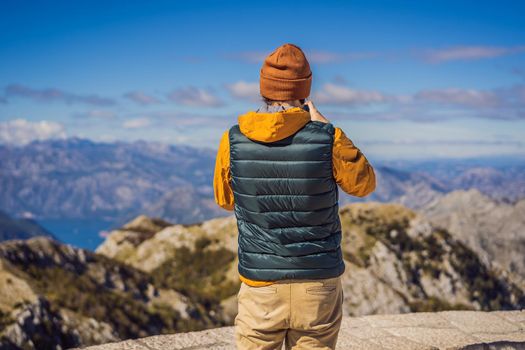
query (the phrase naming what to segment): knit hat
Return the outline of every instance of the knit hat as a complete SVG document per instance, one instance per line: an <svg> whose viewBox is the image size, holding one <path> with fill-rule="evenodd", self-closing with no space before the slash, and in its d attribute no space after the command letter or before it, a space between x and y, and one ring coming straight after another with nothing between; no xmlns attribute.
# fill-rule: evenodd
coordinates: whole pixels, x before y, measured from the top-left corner
<svg viewBox="0 0 525 350"><path fill-rule="evenodd" d="M284 101L308 98L310 93L312 74L309 64L302 50L294 44L287 43L279 47L269 55L265 59L260 72L260 92L262 96L272 100Z"/></svg>

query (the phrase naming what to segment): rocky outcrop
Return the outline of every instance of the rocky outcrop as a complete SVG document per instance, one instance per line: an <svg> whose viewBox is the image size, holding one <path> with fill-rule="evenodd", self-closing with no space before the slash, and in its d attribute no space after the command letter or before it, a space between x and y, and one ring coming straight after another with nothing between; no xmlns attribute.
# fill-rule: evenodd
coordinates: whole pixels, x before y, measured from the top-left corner
<svg viewBox="0 0 525 350"><path fill-rule="evenodd" d="M19 310L12 313L13 318L13 322L4 329L1 335L0 347L16 349L22 348L31 350L46 349L55 349L57 350L74 346L80 343L77 332L69 328L60 314L52 309L48 301L44 298L39 297L36 302L25 305ZM115 340L119 338L103 338L102 341Z"/></svg>
<svg viewBox="0 0 525 350"><path fill-rule="evenodd" d="M96 249L97 253L119 260L144 271L151 272L167 261L173 259L178 250L184 247L192 248L199 239L209 239L213 242L209 247L216 249L223 248L233 252L237 251L237 228L234 216L213 219L192 225L182 225L178 224L161 227L154 232L137 228L143 225L154 226L144 222L152 220L145 216L139 216L130 223L117 230L111 232L103 243Z"/></svg>
<svg viewBox="0 0 525 350"><path fill-rule="evenodd" d="M498 349L512 350L525 349L525 311L497 311L491 312L469 311L445 311L433 313L424 312L395 315L375 315L359 317L344 317L338 337L337 349L354 350L436 350L440 349L469 350ZM162 335L90 347L85 350L148 350L219 349L223 350L236 349L234 338L235 327L223 327L204 331L167 335Z"/></svg>
<svg viewBox="0 0 525 350"><path fill-rule="evenodd" d="M10 240L0 244L0 288L0 348L15 349L63 349L67 347L92 344L162 333L195 330L224 324L216 317L210 316L204 308L176 290L159 286L149 274L104 256L63 244L45 237L38 237L27 240Z"/></svg>
<svg viewBox="0 0 525 350"><path fill-rule="evenodd" d="M415 311L434 311L454 309L493 310L525 308L525 297L522 289L506 276L503 272L495 271L480 261L476 254L460 241L455 239L445 230L435 227L423 216L400 205L373 203L363 203L343 207L340 212L343 230L342 250L348 266L343 277L343 287L348 298L345 304L346 314L356 316L371 314L400 313Z"/></svg>
<svg viewBox="0 0 525 350"><path fill-rule="evenodd" d="M382 313L403 313L413 311L435 311L451 309L494 310L503 309L515 309L525 306L525 298L522 290L507 278L504 271L494 271L480 260L475 253L460 241L453 238L446 230L437 228L423 216L401 205L370 202L343 206L340 211L343 231L342 246L346 267L343 277L343 287L347 296L344 306L345 314L355 316ZM210 220L196 225L174 225L162 228L154 234L128 229L114 230L96 251L158 276L160 271L167 268L174 272L184 269L182 256L192 251L197 262L208 254L223 254L232 256L217 271L217 281L230 281L229 294L210 283L203 287L223 294L218 311L225 314L225 319L232 319L236 312L236 303L232 301L238 286L237 253L237 228L234 216ZM195 249L203 240L208 242L203 250ZM202 281L202 277L189 280Z"/></svg>
<svg viewBox="0 0 525 350"><path fill-rule="evenodd" d="M432 222L435 226L444 228L456 238L463 242L477 253L480 259L487 265L498 269L505 270L514 275L514 279L525 285L525 261L524 257L525 247L525 199L512 204L497 202L475 189L467 191L456 191L448 194L428 204L422 211Z"/></svg>

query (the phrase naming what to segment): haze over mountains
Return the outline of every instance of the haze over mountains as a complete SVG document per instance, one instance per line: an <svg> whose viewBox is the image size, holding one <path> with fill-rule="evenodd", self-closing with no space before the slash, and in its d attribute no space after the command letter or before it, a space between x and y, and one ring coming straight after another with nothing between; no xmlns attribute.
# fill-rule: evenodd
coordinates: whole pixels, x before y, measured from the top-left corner
<svg viewBox="0 0 525 350"><path fill-rule="evenodd" d="M188 224L230 214L214 204L212 184L215 150L146 142L131 142L101 143L75 138L60 140L37 141L21 147L0 144L0 209L15 217L108 219L113 222L121 224L140 214L150 215L179 223ZM512 202L525 197L525 160L513 158L487 158L466 160L441 159L421 161L372 161L378 177L378 188L364 201L398 202L415 209L423 207L435 199L453 190L475 188L495 200ZM340 199L342 205L361 200L341 192Z"/></svg>
<svg viewBox="0 0 525 350"><path fill-rule="evenodd" d="M213 198L211 182L215 155L211 150L144 142L126 143L98 143L72 137L71 139L34 142L23 147L0 145L0 209L14 216L30 216L38 218L106 218L117 221L128 220L141 213L156 212L171 205L176 207L165 217L183 223L196 222L222 214L222 210L209 201ZM177 199L181 195L185 196L184 202ZM157 209L160 202L165 204L163 208Z"/></svg>

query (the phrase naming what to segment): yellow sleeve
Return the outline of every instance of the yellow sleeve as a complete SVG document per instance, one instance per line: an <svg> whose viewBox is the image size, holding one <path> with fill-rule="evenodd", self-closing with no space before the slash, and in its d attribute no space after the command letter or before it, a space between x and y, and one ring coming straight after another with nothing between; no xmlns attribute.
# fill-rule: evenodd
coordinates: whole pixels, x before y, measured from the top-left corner
<svg viewBox="0 0 525 350"><path fill-rule="evenodd" d="M230 160L229 139L229 132L228 130L223 133L217 154L215 166L213 183L215 200L218 205L224 209L232 211L234 208L234 200L233 191L231 185Z"/></svg>
<svg viewBox="0 0 525 350"><path fill-rule="evenodd" d="M343 191L353 196L362 197L366 196L374 191L376 186L376 179L374 170L364 155L345 134L340 128L336 127L335 131L333 149L333 174L336 181Z"/></svg>

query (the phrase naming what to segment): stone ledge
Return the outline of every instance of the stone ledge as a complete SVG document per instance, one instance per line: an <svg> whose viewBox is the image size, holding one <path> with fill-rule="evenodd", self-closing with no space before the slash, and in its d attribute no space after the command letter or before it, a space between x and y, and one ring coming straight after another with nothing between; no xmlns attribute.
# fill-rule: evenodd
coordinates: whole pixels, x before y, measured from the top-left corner
<svg viewBox="0 0 525 350"><path fill-rule="evenodd" d="M456 311L426 312L391 315L372 315L360 317L344 317L338 340L337 349L373 350L423 350L446 349L455 350L463 349L468 350L525 349L525 309L512 311ZM234 327L229 326L201 331L146 337L84 348L91 350L160 350L193 349L219 350L235 349L234 336Z"/></svg>

